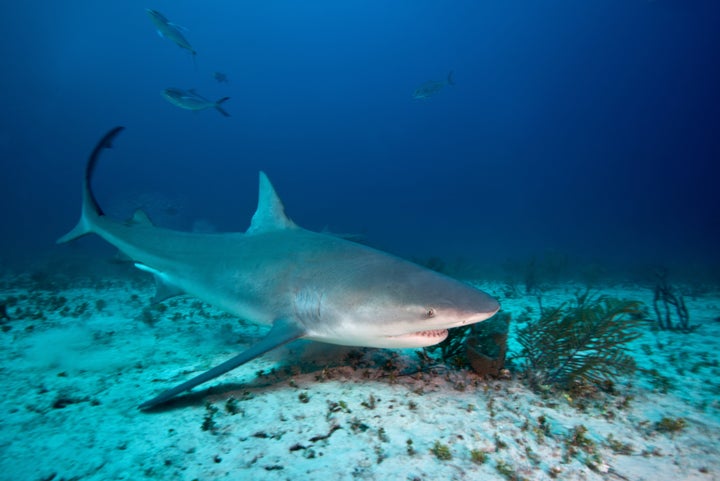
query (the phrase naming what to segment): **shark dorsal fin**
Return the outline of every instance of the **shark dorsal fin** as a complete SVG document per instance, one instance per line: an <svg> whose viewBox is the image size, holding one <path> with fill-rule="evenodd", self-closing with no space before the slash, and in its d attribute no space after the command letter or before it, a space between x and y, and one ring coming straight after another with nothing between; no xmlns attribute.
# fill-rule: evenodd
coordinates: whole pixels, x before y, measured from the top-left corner
<svg viewBox="0 0 720 481"><path fill-rule="evenodd" d="M247 232L249 234L256 234L276 230L297 228L297 227L285 214L283 205L270 182L265 173L261 171L259 174L259 187L258 204L257 209L251 220L251 224Z"/></svg>

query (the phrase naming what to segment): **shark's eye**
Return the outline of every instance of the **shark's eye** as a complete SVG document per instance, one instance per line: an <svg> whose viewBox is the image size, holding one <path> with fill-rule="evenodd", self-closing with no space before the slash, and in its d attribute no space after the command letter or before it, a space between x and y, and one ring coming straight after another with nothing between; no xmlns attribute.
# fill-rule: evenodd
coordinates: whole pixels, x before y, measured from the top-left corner
<svg viewBox="0 0 720 481"><path fill-rule="evenodd" d="M426 312L426 316L427 318L431 318L435 316L436 313L434 308L428 308Z"/></svg>

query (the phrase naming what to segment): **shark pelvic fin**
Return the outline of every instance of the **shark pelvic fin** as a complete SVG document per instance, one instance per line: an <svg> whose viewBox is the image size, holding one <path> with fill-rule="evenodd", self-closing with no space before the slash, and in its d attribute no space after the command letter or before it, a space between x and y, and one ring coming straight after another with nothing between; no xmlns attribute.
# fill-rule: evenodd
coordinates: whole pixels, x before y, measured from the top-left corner
<svg viewBox="0 0 720 481"><path fill-rule="evenodd" d="M134 266L141 270L152 274L156 283L156 293L151 300L151 303L156 304L173 297L184 295L185 291L170 282L168 282L166 274L157 270L140 263L135 263Z"/></svg>
<svg viewBox="0 0 720 481"><path fill-rule="evenodd" d="M156 293L151 299L151 304L158 304L168 299L179 296L185 295L185 292L181 289L164 281L161 277L155 276L156 284Z"/></svg>
<svg viewBox="0 0 720 481"><path fill-rule="evenodd" d="M249 234L256 234L275 230L290 229L298 227L286 215L284 211L284 207L282 203L265 173L261 171L259 174L259 186L258 205L255 213L252 218L251 224L247 232Z"/></svg>
<svg viewBox="0 0 720 481"><path fill-rule="evenodd" d="M305 329L293 322L285 319L278 319L273 325L269 333L257 343L245 351L215 367L177 386L162 393L156 397L140 405L138 409L145 410L150 409L169 400L179 394L189 390L198 385L213 379L238 367L273 349L299 338L303 337L306 333Z"/></svg>

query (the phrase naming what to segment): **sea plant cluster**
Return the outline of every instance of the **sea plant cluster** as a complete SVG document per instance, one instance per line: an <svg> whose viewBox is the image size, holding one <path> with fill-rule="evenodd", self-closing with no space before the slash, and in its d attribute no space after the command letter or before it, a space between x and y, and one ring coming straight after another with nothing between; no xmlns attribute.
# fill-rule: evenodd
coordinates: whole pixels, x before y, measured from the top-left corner
<svg viewBox="0 0 720 481"><path fill-rule="evenodd" d="M656 273L657 281L654 291L653 305L657 320L658 327L662 330L667 330L688 333L697 329L698 325L690 325L690 318L688 310L685 303L683 295L671 286L667 278L667 273L665 270Z"/></svg>
<svg viewBox="0 0 720 481"><path fill-rule="evenodd" d="M539 319L529 321L518 333L518 340L522 347L522 356L526 362L526 367L535 386L552 385L567 389L578 381L596 383L615 380L620 375L632 373L635 367L634 359L626 352L626 344L640 336L639 325L643 322L639 302L615 299L607 296L594 296L586 292L577 294L574 301L552 308L542 309Z"/></svg>

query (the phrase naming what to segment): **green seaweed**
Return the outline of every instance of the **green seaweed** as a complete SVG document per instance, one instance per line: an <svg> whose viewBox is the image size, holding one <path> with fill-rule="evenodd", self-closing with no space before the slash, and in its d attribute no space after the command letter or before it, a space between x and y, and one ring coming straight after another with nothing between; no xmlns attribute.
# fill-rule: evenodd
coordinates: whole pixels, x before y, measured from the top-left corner
<svg viewBox="0 0 720 481"><path fill-rule="evenodd" d="M655 429L659 432L673 434L679 432L683 430L687 427L687 421L684 419L679 417L677 418L663 417L661 420L655 423Z"/></svg>
<svg viewBox="0 0 720 481"><path fill-rule="evenodd" d="M431 447L431 452L435 455L437 459L442 460L452 460L452 454L450 450L449 446L442 443L438 440L436 440L432 448Z"/></svg>
<svg viewBox="0 0 720 481"><path fill-rule="evenodd" d="M443 362L455 368L460 368L469 365L466 353L465 343L471 331L471 325L467 325L449 329L447 338L438 344L430 346L424 348L422 353L434 355L439 354Z"/></svg>
<svg viewBox="0 0 720 481"><path fill-rule="evenodd" d="M592 296L587 292L576 295L575 302L562 304L558 307L543 309L539 319L529 322L518 334L518 340L523 348L521 356L527 361L526 367L532 372L532 380L537 386L552 385L567 389L577 381L596 383L614 379L621 375L635 372L635 361L626 351L626 344L641 335L636 329L643 321L639 315L641 303L634 301L620 300L605 296Z"/></svg>

